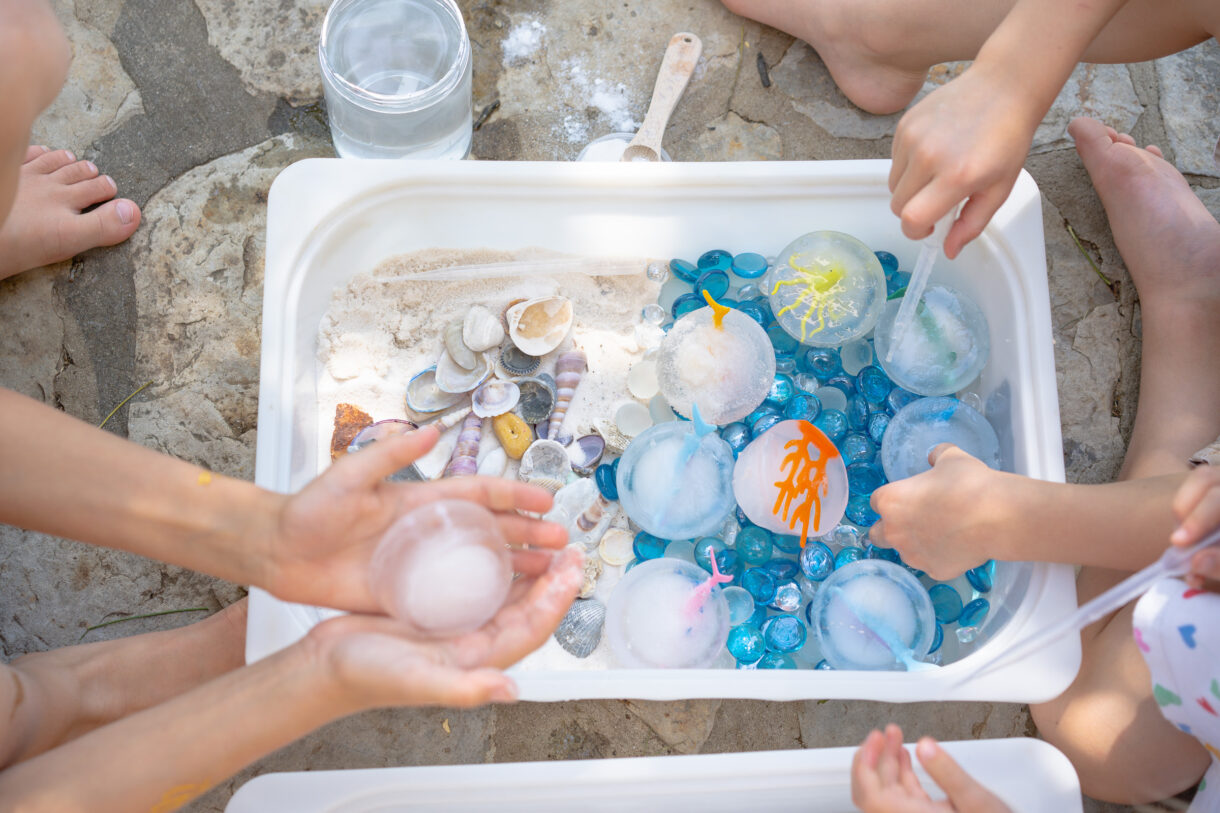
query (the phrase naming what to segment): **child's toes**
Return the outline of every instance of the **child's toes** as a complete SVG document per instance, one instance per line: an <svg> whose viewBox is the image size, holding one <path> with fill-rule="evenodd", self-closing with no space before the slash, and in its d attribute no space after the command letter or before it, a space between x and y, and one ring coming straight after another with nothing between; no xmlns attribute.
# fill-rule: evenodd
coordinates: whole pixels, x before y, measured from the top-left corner
<svg viewBox="0 0 1220 813"><path fill-rule="evenodd" d="M31 170L46 174L52 173L76 161L75 155L67 150L55 150L46 152L33 158L27 165Z"/></svg>
<svg viewBox="0 0 1220 813"><path fill-rule="evenodd" d="M49 151L48 147L41 145L30 145L27 149L23 162L23 163L27 163Z"/></svg>
<svg viewBox="0 0 1220 813"><path fill-rule="evenodd" d="M95 178L98 174L98 168L90 161L76 161L60 168L52 173L53 179L58 182L68 185Z"/></svg>
<svg viewBox="0 0 1220 813"><path fill-rule="evenodd" d="M117 187L113 179L106 175L102 175L74 183L67 187L66 193L69 197L70 205L78 210L109 200L114 197L117 192Z"/></svg>
<svg viewBox="0 0 1220 813"><path fill-rule="evenodd" d="M1164 158L1163 152L1158 146L1149 144L1145 149L1151 153L1159 158Z"/></svg>
<svg viewBox="0 0 1220 813"><path fill-rule="evenodd" d="M121 199L108 202L91 211L75 217L61 229L61 236L69 257L92 247L115 245L130 237L139 225L141 214L139 209L134 202L126 199Z"/></svg>

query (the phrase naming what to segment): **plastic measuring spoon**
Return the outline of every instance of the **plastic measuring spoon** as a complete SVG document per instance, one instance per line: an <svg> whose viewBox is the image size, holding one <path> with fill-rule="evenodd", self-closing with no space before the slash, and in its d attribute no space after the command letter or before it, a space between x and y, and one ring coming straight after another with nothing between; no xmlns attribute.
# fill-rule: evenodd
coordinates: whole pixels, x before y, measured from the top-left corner
<svg viewBox="0 0 1220 813"><path fill-rule="evenodd" d="M661 142L670 116L689 81L702 50L701 40L694 34L681 31L670 39L658 74L649 108L642 124L622 155L620 161L661 161Z"/></svg>
<svg viewBox="0 0 1220 813"><path fill-rule="evenodd" d="M1145 592L1157 581L1163 578L1183 575L1189 572L1191 559L1198 551L1220 542L1220 527L1188 549L1172 546L1156 561L1080 607L1075 612L1059 621L1029 635L1012 646L999 658L963 676L956 681L957 685L1024 658L1063 636L1081 629L1125 605Z"/></svg>
<svg viewBox="0 0 1220 813"><path fill-rule="evenodd" d="M937 256L943 248L945 239L961 208L960 204L951 209L942 219L937 222L931 234L922 240L916 262L899 307L895 320L885 361L891 362L896 348L900 345L912 321L927 284L932 268Z"/></svg>

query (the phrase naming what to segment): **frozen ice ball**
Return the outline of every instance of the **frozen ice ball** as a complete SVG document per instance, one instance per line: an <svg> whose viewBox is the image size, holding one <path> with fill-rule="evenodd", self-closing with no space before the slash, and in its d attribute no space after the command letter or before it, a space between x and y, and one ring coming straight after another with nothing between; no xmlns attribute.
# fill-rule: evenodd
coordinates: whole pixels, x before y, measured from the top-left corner
<svg viewBox="0 0 1220 813"><path fill-rule="evenodd" d="M672 558L661 558L642 563L635 567L616 584L607 604L606 633L613 654L623 666L635 668L698 668L710 666L725 645L729 631L729 608L721 590L713 586L705 595L699 595L710 574L692 563Z"/></svg>
<svg viewBox="0 0 1220 813"><path fill-rule="evenodd" d="M990 346L988 323L981 309L965 294L945 286L928 286L906 331L890 355L894 324L902 300L889 301L886 305L874 333L876 356L883 369L896 384L914 393L927 396L948 395L964 388L976 379L988 360Z"/></svg>
<svg viewBox="0 0 1220 813"><path fill-rule="evenodd" d="M899 410L890 421L882 439L880 458L887 480L894 482L929 470L928 454L940 443L952 443L994 469L1002 468L999 439L993 427L983 415L955 398L949 397L920 398Z"/></svg>

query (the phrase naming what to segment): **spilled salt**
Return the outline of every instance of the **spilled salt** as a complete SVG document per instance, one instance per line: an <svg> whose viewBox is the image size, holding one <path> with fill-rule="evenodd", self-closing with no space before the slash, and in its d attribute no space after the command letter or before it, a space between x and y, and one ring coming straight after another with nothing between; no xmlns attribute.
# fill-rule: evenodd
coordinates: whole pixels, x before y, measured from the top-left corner
<svg viewBox="0 0 1220 813"><path fill-rule="evenodd" d="M503 63L506 67L523 61L527 59L540 49L543 37L546 32L546 27L536 20L525 20L514 27L502 43Z"/></svg>

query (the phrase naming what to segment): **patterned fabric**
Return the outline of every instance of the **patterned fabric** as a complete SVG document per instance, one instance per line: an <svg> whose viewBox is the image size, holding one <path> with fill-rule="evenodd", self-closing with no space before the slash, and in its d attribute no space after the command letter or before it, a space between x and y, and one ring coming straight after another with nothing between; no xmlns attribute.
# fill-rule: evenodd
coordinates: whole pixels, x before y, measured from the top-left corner
<svg viewBox="0 0 1220 813"><path fill-rule="evenodd" d="M1154 696L1165 718L1200 741L1213 757L1190 809L1194 813L1220 811L1220 623L1220 594L1190 588L1180 579L1166 578L1154 585L1136 604L1133 621L1133 636L1151 672Z"/></svg>
<svg viewBox="0 0 1220 813"><path fill-rule="evenodd" d="M1196 453L1191 459L1191 463L1198 465L1211 465L1220 466L1220 438L1215 442Z"/></svg>

